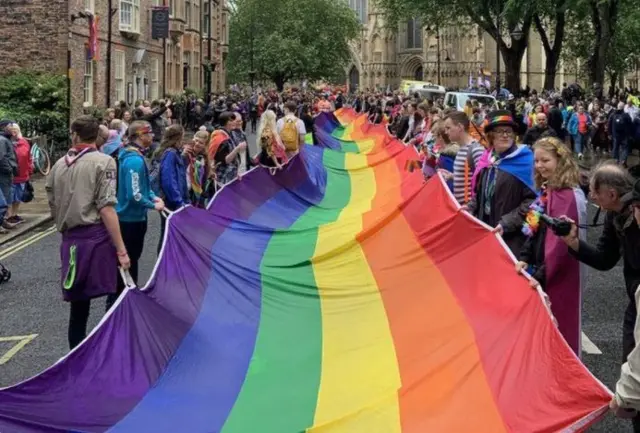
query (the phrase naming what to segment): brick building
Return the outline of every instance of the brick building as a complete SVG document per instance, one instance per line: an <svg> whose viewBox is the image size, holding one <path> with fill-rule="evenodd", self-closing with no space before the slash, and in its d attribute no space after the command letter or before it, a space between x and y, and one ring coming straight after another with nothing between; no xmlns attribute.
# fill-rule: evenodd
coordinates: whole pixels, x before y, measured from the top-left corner
<svg viewBox="0 0 640 433"><path fill-rule="evenodd" d="M138 99L152 99L179 92L186 88L207 90L206 80L210 77L212 92L223 90L225 85L225 62L227 50L229 13L224 0L112 0L112 31L110 83L107 79L108 24L109 0L0 0L0 74L21 69L66 73L69 52L71 63L72 116L78 115L84 105L104 107L122 100L132 103ZM163 1L170 9L170 37L165 41L151 39L152 7L163 5ZM87 60L89 25L86 11L98 18L99 60ZM211 42L211 61L207 58Z"/></svg>

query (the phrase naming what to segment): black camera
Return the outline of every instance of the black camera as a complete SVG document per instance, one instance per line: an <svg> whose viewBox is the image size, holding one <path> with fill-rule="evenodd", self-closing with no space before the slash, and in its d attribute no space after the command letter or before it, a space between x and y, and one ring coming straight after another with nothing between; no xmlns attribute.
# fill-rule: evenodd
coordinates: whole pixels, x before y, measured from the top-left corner
<svg viewBox="0 0 640 433"><path fill-rule="evenodd" d="M553 218L544 214L539 215L543 221L549 226L554 234L559 237L564 237L569 235L572 227L572 223L568 221L556 218Z"/></svg>

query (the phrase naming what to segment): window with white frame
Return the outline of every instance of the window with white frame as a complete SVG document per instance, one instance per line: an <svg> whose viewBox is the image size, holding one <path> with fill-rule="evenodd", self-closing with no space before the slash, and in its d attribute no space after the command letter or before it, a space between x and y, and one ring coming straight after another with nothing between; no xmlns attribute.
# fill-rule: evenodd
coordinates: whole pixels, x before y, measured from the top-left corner
<svg viewBox="0 0 640 433"><path fill-rule="evenodd" d="M204 5L204 9L202 17L203 17L203 26L202 24L203 37L208 38L210 34L211 24L211 17L210 13L209 2L205 0Z"/></svg>
<svg viewBox="0 0 640 433"><path fill-rule="evenodd" d="M120 0L120 21L119 25L120 31L123 31L135 33L140 33L140 0Z"/></svg>
<svg viewBox="0 0 640 433"><path fill-rule="evenodd" d="M125 86L125 52L120 50L114 50L115 74L115 97L116 101L126 101Z"/></svg>
<svg viewBox="0 0 640 433"><path fill-rule="evenodd" d="M200 6L198 2L195 2L193 6L194 6L193 23L192 25L194 29L199 31L201 27L200 19L201 15L201 10Z"/></svg>
<svg viewBox="0 0 640 433"><path fill-rule="evenodd" d="M171 92L174 90L173 79L173 54L174 52L172 43L169 41L167 41L166 50L166 64L163 66L165 67L166 81L168 87L165 91L165 93Z"/></svg>
<svg viewBox="0 0 640 433"><path fill-rule="evenodd" d="M151 62L151 75L150 96L151 100L159 98L159 62L158 58L153 58Z"/></svg>
<svg viewBox="0 0 640 433"><path fill-rule="evenodd" d="M89 11L91 13L95 13L95 0L84 0L85 11Z"/></svg>
<svg viewBox="0 0 640 433"><path fill-rule="evenodd" d="M88 47L85 51L86 55L85 65L83 86L84 92L84 103L91 105L95 102L93 101L94 77L94 62L90 59L88 51Z"/></svg>

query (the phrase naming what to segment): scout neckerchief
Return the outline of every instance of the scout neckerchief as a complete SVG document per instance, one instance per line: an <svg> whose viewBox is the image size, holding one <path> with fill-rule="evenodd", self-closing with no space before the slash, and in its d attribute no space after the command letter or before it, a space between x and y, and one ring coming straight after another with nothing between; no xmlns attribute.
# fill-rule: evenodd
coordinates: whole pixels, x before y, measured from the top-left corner
<svg viewBox="0 0 640 433"><path fill-rule="evenodd" d="M79 144L72 147L69 151L65 157L65 162L68 167L74 164L82 157L88 153L92 152L97 151L95 144Z"/></svg>

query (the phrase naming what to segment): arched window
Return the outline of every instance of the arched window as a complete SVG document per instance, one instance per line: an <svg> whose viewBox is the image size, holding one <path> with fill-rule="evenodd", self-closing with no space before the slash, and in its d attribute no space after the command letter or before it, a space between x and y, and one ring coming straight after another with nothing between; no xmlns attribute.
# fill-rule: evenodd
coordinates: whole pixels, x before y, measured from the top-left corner
<svg viewBox="0 0 640 433"><path fill-rule="evenodd" d="M419 18L413 18L408 21L407 26L407 49L413 49L422 48L422 25Z"/></svg>

